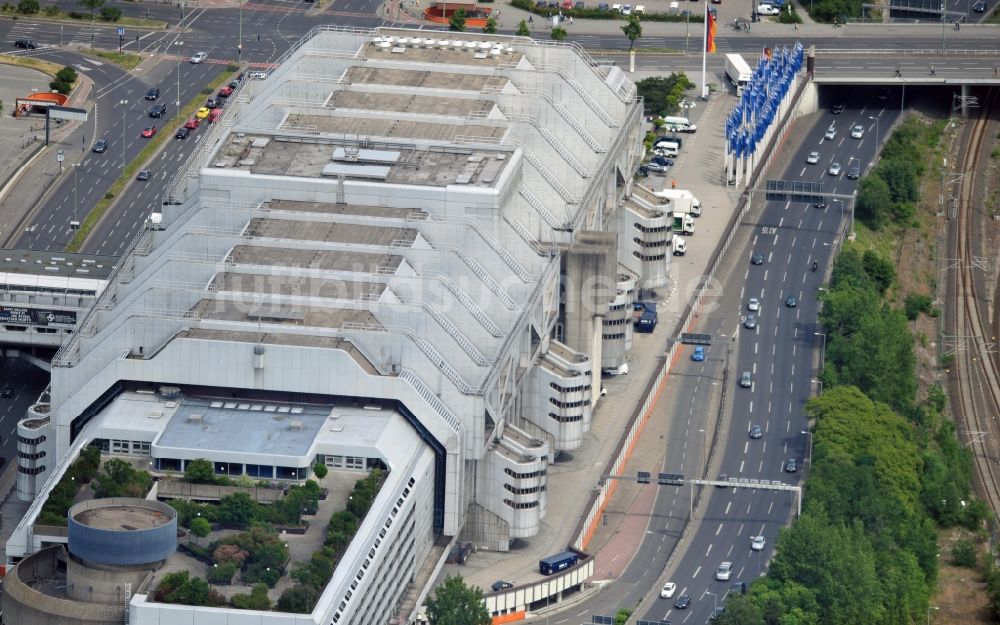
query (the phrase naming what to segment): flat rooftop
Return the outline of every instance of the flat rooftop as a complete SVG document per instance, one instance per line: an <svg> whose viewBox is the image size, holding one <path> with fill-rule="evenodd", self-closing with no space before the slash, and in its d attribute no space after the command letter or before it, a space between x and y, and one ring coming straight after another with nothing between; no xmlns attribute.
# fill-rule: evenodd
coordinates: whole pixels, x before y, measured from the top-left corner
<svg viewBox="0 0 1000 625"><path fill-rule="evenodd" d="M403 260L401 254L369 253L350 250L317 250L239 245L234 247L225 260L231 264L292 267L321 270L367 273L393 273Z"/></svg>
<svg viewBox="0 0 1000 625"><path fill-rule="evenodd" d="M508 130L506 126L442 120L429 116L427 121L405 120L395 117L357 117L291 113L283 124L283 128L312 135L321 133L353 137L379 137L387 140L377 144L366 142L369 147L359 148L356 141L282 136L279 129L274 135L230 133L211 162L215 168L247 171L253 174L315 178L343 176L347 180L372 180L385 183L436 186L463 184L489 188L500 175L513 152L513 147L500 145L490 150L452 145L432 146L415 146L411 143L391 143L392 137L408 142L415 139L434 140L444 143L460 143L463 137L473 141L499 144Z"/></svg>
<svg viewBox="0 0 1000 625"><path fill-rule="evenodd" d="M401 247L409 247L417 237L418 231L412 228L387 227L363 224L273 219L261 218L252 218L246 229L246 236L294 240L305 240L329 243L342 243L386 247L394 246Z"/></svg>
<svg viewBox="0 0 1000 625"><path fill-rule="evenodd" d="M184 399L179 406L156 443L157 449L171 448L209 452L225 452L275 456L301 457L307 454L330 413L332 406L315 406L293 405L260 401L197 401Z"/></svg>
<svg viewBox="0 0 1000 625"><path fill-rule="evenodd" d="M492 101L474 99L403 94L344 90L335 92L326 107L333 109L350 109L397 112L407 114L450 116L464 116L490 113L495 105Z"/></svg>
<svg viewBox="0 0 1000 625"><path fill-rule="evenodd" d="M127 531L149 529L161 526L169 522L171 518L162 512L149 508L138 506L118 505L103 507L97 507L82 511L75 515L74 519L81 524L98 529Z"/></svg>
<svg viewBox="0 0 1000 625"><path fill-rule="evenodd" d="M205 298L192 308L194 318L226 321L243 322L256 325L258 321L270 324L280 324L337 329L349 326L377 330L382 327L375 316L367 310L359 309L347 309L313 306L299 306L283 304L257 304Z"/></svg>

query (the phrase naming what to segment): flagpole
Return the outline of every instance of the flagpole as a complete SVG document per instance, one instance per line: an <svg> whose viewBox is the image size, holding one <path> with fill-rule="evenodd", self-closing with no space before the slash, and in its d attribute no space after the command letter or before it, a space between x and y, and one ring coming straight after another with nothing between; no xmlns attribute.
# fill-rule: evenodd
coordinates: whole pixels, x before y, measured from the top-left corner
<svg viewBox="0 0 1000 625"><path fill-rule="evenodd" d="M702 58L702 98L706 100L708 96L707 77L707 55L708 41L709 25L708 10L709 0L705 0L704 5L705 6L703 23L704 27L703 33Z"/></svg>

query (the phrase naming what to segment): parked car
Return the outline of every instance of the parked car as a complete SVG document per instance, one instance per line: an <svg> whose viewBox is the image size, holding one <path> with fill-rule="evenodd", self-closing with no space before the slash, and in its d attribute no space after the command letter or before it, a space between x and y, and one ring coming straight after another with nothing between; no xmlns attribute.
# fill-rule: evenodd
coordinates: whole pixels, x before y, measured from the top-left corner
<svg viewBox="0 0 1000 625"><path fill-rule="evenodd" d="M207 122L212 123L216 122L223 113L223 109L219 108L214 108L210 113L209 117L207 118Z"/></svg>
<svg viewBox="0 0 1000 625"><path fill-rule="evenodd" d="M763 431L761 425L752 425L748 431L749 438L754 439L758 439L762 438Z"/></svg>
<svg viewBox="0 0 1000 625"><path fill-rule="evenodd" d="M204 62L208 57L208 53L201 51L192 56L190 60L191 64L199 64Z"/></svg>
<svg viewBox="0 0 1000 625"><path fill-rule="evenodd" d="M210 109L217 108L219 105L220 100L214 96L210 97L206 100L205 107Z"/></svg>
<svg viewBox="0 0 1000 625"><path fill-rule="evenodd" d="M700 362L705 360L705 350L703 346L696 346L691 356L692 361Z"/></svg>
<svg viewBox="0 0 1000 625"><path fill-rule="evenodd" d="M175 135L175 139L187 139L190 133L189 129L185 127L181 127L176 131Z"/></svg>
<svg viewBox="0 0 1000 625"><path fill-rule="evenodd" d="M809 153L806 160L807 164L817 164L819 160L820 156L819 151L814 151Z"/></svg>
<svg viewBox="0 0 1000 625"><path fill-rule="evenodd" d="M495 592L513 587L514 586L513 582L510 582L502 580L497 580L491 584L491 589Z"/></svg>
<svg viewBox="0 0 1000 625"><path fill-rule="evenodd" d="M227 98L233 93L234 89L233 87L227 85L227 86L221 88L218 93L218 97Z"/></svg>
<svg viewBox="0 0 1000 625"><path fill-rule="evenodd" d="M92 149L92 152L97 153L104 153L107 149L109 145L109 141L106 139L101 139L96 141Z"/></svg>
<svg viewBox="0 0 1000 625"><path fill-rule="evenodd" d="M244 74L241 73L237 78L229 83L229 87L233 89L236 89L241 83L244 78Z"/></svg>
<svg viewBox="0 0 1000 625"><path fill-rule="evenodd" d="M147 92L145 96L146 100L154 101L158 99L160 95L160 89L155 87L151 87Z"/></svg>
<svg viewBox="0 0 1000 625"><path fill-rule="evenodd" d="M166 105L161 104L157 104L150 107L148 111L148 116L152 118L159 118L165 113L167 109Z"/></svg>
<svg viewBox="0 0 1000 625"><path fill-rule="evenodd" d="M757 7L757 14L768 16L779 15L781 10L772 5L768 4L759 4Z"/></svg>
<svg viewBox="0 0 1000 625"><path fill-rule="evenodd" d="M200 120L196 118L189 118L185 123L184 128L187 130L193 130L198 128L200 124Z"/></svg>
<svg viewBox="0 0 1000 625"><path fill-rule="evenodd" d="M152 174L151 170L142 170L137 173L136 180L141 181L147 181L151 179Z"/></svg>
<svg viewBox="0 0 1000 625"><path fill-rule="evenodd" d="M662 173L667 171L667 166L654 162L650 162L644 165L648 171L653 172Z"/></svg>
<svg viewBox="0 0 1000 625"><path fill-rule="evenodd" d="M609 5L608 3L600 2L602 3L598 3L598 10L603 11L608 11L609 9Z"/></svg>
<svg viewBox="0 0 1000 625"><path fill-rule="evenodd" d="M668 167L673 166L674 161L668 158L661 156L655 156L649 160L654 163Z"/></svg>
<svg viewBox="0 0 1000 625"><path fill-rule="evenodd" d="M154 125L148 125L142 130L141 135L144 138L151 138L155 135L157 131L157 127Z"/></svg>
<svg viewBox="0 0 1000 625"><path fill-rule="evenodd" d="M198 119L203 119L207 118L210 113L210 109L206 107L202 107L197 110L195 117Z"/></svg>
<svg viewBox="0 0 1000 625"><path fill-rule="evenodd" d="M253 79L267 79L267 72L263 71L249 71L249 77Z"/></svg>

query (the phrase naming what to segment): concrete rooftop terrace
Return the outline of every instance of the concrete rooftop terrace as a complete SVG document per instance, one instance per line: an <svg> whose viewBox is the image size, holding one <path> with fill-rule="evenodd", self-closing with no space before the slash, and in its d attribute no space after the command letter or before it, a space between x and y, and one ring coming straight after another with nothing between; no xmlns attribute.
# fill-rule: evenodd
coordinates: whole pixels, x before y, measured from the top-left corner
<svg viewBox="0 0 1000 625"><path fill-rule="evenodd" d="M507 130L503 127L482 126L460 122L408 121L386 118L356 118L297 113L289 115L282 128L344 137L340 141L327 137L310 138L281 136L279 129L274 135L231 133L213 159L213 167L236 169L259 175L272 175L314 178L343 176L347 179L365 179L394 184L441 186L463 184L490 187L508 163L514 148L508 146L490 150L452 146L415 146L411 143L403 143L364 141L365 148L357 148L359 135L403 139L435 139L445 142L455 141L460 135L467 137L476 136L491 143L497 142Z"/></svg>
<svg viewBox="0 0 1000 625"><path fill-rule="evenodd" d="M128 531L155 528L163 525L172 520L169 516L157 510L140 506L128 505L116 505L91 508L77 513L74 518L80 524L99 529Z"/></svg>

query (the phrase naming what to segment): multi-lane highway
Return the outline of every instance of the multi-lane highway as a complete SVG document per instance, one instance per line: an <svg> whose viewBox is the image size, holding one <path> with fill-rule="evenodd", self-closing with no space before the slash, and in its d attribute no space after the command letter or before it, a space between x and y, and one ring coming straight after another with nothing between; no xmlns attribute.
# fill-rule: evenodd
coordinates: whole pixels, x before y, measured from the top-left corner
<svg viewBox="0 0 1000 625"><path fill-rule="evenodd" d="M26 361L15 358L0 358L0 440L0 455L3 459L3 465L0 471L6 470L6 465L16 462L17 447L16 436L16 426L18 421L24 418L28 408L34 403L40 392L48 385L48 374Z"/></svg>
<svg viewBox="0 0 1000 625"><path fill-rule="evenodd" d="M739 327L728 382L731 386L728 416L716 450L719 471L731 477L798 482L807 463L808 438L803 406L816 389L813 380L823 337L817 325L818 293L847 215L843 202L827 200L822 208L805 202L766 202L758 212L752 212L743 227L748 231L750 244L741 253L733 252L734 266L726 280L719 313L709 322L721 329ZM705 623L716 605L722 606L734 581L751 582L764 572L778 532L796 508L790 493L739 488L710 488L704 512L669 569L670 580L677 584L676 595L690 594L692 604L682 611L673 607L674 599L659 599L646 616L650 619L669 619L674 623ZM839 116L827 109L797 123L804 136L799 146L788 150L787 163L775 177L790 180L823 181L825 193L851 195L857 183L846 176L854 164L865 170L875 158L876 118L884 134L896 120L899 111L877 97L875 90L858 90L835 99L849 105ZM750 330L744 326L750 297L760 301L756 327ZM686 360L679 373L684 376L706 375L705 363ZM715 580L715 571L723 561L733 562L732 579L726 582ZM763 534L767 545L760 551L751 550L751 537ZM752 387L741 388L738 380L743 371L752 372ZM659 499L671 501L682 495L672 487L660 493ZM707 359L725 359L724 348L712 346ZM747 434L752 426L761 426L762 438L752 439ZM865 131L861 139L851 137L851 128L860 124ZM788 473L785 469L790 458L798 462L798 473ZM751 254L762 254L763 265L750 264ZM834 140L823 138L831 124L837 129ZM819 152L818 163L806 163L810 152ZM839 175L829 174L832 163L841 163ZM666 471L680 468L668 457ZM794 308L787 304L789 295L798 299Z"/></svg>

